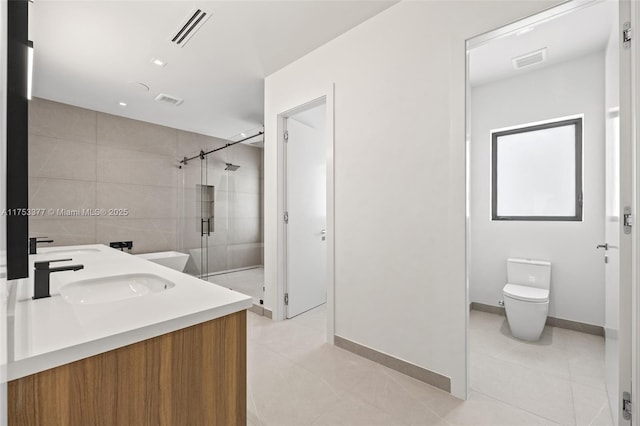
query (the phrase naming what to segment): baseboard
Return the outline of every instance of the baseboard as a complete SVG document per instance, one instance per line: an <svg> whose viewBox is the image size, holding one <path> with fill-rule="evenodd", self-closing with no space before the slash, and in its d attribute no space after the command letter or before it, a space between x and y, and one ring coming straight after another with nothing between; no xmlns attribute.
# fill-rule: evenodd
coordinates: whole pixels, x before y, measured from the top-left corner
<svg viewBox="0 0 640 426"><path fill-rule="evenodd" d="M450 378L440 374L418 366L392 356L354 342L339 336L334 335L334 345L351 352L418 380L443 390L450 393L451 391L451 382Z"/></svg>
<svg viewBox="0 0 640 426"><path fill-rule="evenodd" d="M272 319L272 311L268 309L264 308L264 306L262 305L253 304L248 310L258 315L264 316L270 319Z"/></svg>
<svg viewBox="0 0 640 426"><path fill-rule="evenodd" d="M499 306L496 306L485 304L475 302L471 302L470 306L470 310L475 310L494 314L503 316L507 316L504 308Z"/></svg>
<svg viewBox="0 0 640 426"><path fill-rule="evenodd" d="M605 335L604 327L580 322L552 317L548 317L546 323L547 325L562 328L581 332L585 333L604 337Z"/></svg>
<svg viewBox="0 0 640 426"><path fill-rule="evenodd" d="M570 320L569 320L548 316L546 321L546 325L555 327L562 328L585 333L605 337L604 328L605 327ZM484 304L476 302L472 302L470 305L470 310L475 310L499 315L506 316L505 309L502 307Z"/></svg>

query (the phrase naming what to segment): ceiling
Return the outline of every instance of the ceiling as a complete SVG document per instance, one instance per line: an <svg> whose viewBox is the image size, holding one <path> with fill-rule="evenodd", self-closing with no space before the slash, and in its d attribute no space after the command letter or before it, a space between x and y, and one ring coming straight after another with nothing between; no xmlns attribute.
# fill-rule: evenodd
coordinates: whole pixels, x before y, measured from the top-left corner
<svg viewBox="0 0 640 426"><path fill-rule="evenodd" d="M477 86L499 80L513 77L576 58L594 52L603 50L607 43L616 13L617 1L604 1L526 28L533 28L522 35L522 31L514 32L493 40L472 49L469 54L469 78L471 86ZM547 61L516 70L511 63L513 58L547 47Z"/></svg>
<svg viewBox="0 0 640 426"><path fill-rule="evenodd" d="M212 136L238 139L241 132L246 133L263 125L263 99L264 77L301 57L394 4L396 1L345 0L247 1L97 1L89 0L73 1L35 0L30 9L30 38L34 43L33 96ZM211 17L183 47L173 45L169 40L197 7L211 13ZM183 103L177 106L155 102L154 98L161 93L182 99ZM164 67L153 65L153 57L166 62Z"/></svg>

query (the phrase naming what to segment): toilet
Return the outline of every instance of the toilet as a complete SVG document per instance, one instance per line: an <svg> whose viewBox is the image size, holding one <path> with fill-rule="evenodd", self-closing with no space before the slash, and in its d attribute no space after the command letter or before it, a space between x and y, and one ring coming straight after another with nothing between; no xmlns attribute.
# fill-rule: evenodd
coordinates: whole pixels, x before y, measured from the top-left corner
<svg viewBox="0 0 640 426"><path fill-rule="evenodd" d="M504 305L508 322L513 336L519 339L530 341L539 340L545 325L549 306L549 298L551 263L547 261L509 258L507 262L507 283L503 289Z"/></svg>

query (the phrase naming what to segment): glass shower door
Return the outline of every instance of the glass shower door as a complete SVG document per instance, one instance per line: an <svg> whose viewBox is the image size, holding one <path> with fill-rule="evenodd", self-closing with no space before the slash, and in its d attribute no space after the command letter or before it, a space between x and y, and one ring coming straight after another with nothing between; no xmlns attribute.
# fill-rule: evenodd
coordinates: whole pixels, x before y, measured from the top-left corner
<svg viewBox="0 0 640 426"><path fill-rule="evenodd" d="M263 299L263 283L262 252L263 240L262 217L262 174L263 162L262 149L241 144L225 148L225 142L218 140L202 140L202 151L210 153L200 156L200 149L179 154L193 159L182 165L181 181L180 216L178 222L179 246L182 252L190 255L185 272L210 282L253 296L255 304L260 304Z"/></svg>
<svg viewBox="0 0 640 426"><path fill-rule="evenodd" d="M181 165L179 203L178 236L178 246L180 251L190 256L184 272L202 279L206 279L210 272L209 262L210 258L209 249L211 236L214 230L214 196L215 190L213 186L207 184L208 176L207 157L202 155ZM193 157L199 153L192 153Z"/></svg>
<svg viewBox="0 0 640 426"><path fill-rule="evenodd" d="M201 177L200 184L196 184L196 199L197 225L198 229L195 231L200 233L200 277L206 280L210 272L209 263L209 249L211 233L214 231L214 214L215 216L214 201L215 187L208 184L208 157L203 155L200 159Z"/></svg>

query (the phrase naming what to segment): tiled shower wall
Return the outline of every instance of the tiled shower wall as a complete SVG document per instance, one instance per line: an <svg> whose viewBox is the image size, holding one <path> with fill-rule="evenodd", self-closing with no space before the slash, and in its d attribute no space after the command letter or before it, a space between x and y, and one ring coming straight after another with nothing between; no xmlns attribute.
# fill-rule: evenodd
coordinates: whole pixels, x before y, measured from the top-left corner
<svg viewBox="0 0 640 426"><path fill-rule="evenodd" d="M47 236L53 239L56 246L98 243L107 244L111 241L132 240L134 244L133 253L141 253L179 249L192 235L184 235L184 220L180 220L186 195L195 182L189 182L188 171L177 167L179 158L223 144L219 139L36 98L29 104L29 182L30 208L40 208L48 210L44 216L32 216L30 222L30 236ZM220 232L225 234L224 242L225 252L248 251L238 255L234 266L238 267L260 264L262 253L262 212L261 203L262 171L262 149L241 145L220 152L232 151L242 162L243 175L256 181L254 185L246 185L238 192L233 192L224 198L243 200L240 215L256 224L243 231L241 221L232 225L239 229L235 232L225 232L230 221L218 224ZM127 216L64 216L57 209L77 210L88 209L125 209L129 211ZM189 184L186 191L182 191L183 182Z"/></svg>
<svg viewBox="0 0 640 426"><path fill-rule="evenodd" d="M208 272L223 271L262 264L263 242L262 220L258 212L262 212L263 179L262 174L262 149L250 147L242 144L234 146L208 155L206 161L192 160L181 170L184 190L179 196L178 205L183 207L179 214L184 218L178 232L179 245L184 252L191 254L192 259L187 266L187 272L198 275L202 273L200 259L203 253L208 254ZM196 210L196 197L197 185L202 183L215 186L215 194L213 233L202 241L200 231L200 223ZM209 150L225 145L218 140L208 144L202 140L205 136L190 133L189 141L183 140L183 156L191 157L197 155L203 143ZM226 162L241 166L237 171L229 172L225 170ZM200 245L207 245L207 250L203 251Z"/></svg>

